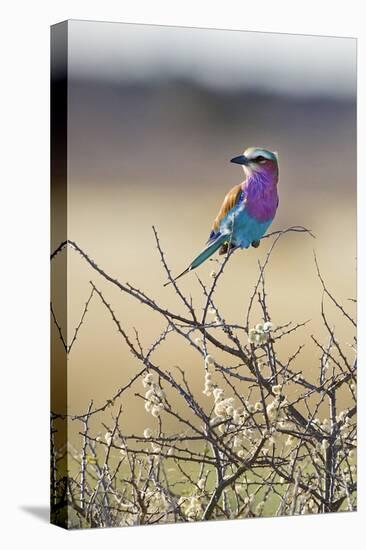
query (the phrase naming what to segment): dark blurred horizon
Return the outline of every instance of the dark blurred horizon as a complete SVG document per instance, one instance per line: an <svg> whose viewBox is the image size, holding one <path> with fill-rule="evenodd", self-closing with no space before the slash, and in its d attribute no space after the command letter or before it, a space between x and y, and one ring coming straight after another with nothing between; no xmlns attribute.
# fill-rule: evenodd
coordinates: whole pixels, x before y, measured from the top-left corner
<svg viewBox="0 0 366 550"><path fill-rule="evenodd" d="M289 158L289 144L296 156L303 157L303 166L318 167L324 171L324 186L332 182L334 159L340 155L344 155L345 174L354 182L356 167L356 99L318 96L304 97L262 91L216 90L181 79L167 79L158 83L122 85L89 80L73 81L69 91L70 105L70 147L73 178L81 183L85 179L89 184L101 177L109 183L118 183L121 177L129 176L139 178L139 172L145 173L148 164L150 179L159 178L160 185L170 184L165 174L178 166L195 176L207 176L206 164L214 161L219 172L226 176L233 174L233 167L228 164L231 156L253 145L263 146L277 151L280 157ZM186 179L184 185L196 187L194 180ZM332 184L338 185L341 180L335 177ZM328 148L324 151L324 139L328 140ZM212 157L212 148L218 149ZM179 178L179 171L174 174Z"/></svg>

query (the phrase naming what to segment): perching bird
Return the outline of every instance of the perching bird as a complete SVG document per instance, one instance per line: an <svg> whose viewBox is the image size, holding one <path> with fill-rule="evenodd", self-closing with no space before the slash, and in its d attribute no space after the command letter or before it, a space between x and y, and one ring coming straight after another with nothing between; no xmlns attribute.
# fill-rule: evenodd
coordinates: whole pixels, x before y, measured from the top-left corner
<svg viewBox="0 0 366 550"><path fill-rule="evenodd" d="M219 254L225 254L229 248L247 248L251 245L255 247L259 246L259 242L274 219L279 202L277 188L279 174L278 159L277 154L265 149L256 147L249 147L242 155L232 158L231 162L242 165L246 177L244 181L231 189L225 197L219 212L215 220L206 246L184 271L175 278L176 281L185 274L195 269L219 249Z"/></svg>

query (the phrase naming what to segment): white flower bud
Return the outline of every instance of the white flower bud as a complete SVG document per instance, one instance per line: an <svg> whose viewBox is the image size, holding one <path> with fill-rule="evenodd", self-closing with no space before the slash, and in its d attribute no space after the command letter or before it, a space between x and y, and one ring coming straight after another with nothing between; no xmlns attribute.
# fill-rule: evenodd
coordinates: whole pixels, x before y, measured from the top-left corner
<svg viewBox="0 0 366 550"><path fill-rule="evenodd" d="M145 377L143 379L142 383L145 388L152 384L153 382L153 375L151 373L147 373Z"/></svg>
<svg viewBox="0 0 366 550"><path fill-rule="evenodd" d="M161 412L161 408L157 405L153 405L151 410L151 414L155 417L157 417L159 416Z"/></svg>
<svg viewBox="0 0 366 550"><path fill-rule="evenodd" d="M105 437L105 441L106 441L108 445L110 445L112 441L112 433L110 432L106 432Z"/></svg>
<svg viewBox="0 0 366 550"><path fill-rule="evenodd" d="M223 390L219 388L216 388L213 390L213 394L215 401L218 401L222 399L223 397L224 392Z"/></svg>
<svg viewBox="0 0 366 550"><path fill-rule="evenodd" d="M205 485L205 480L204 478L200 478L197 483L199 489L202 490L204 489Z"/></svg>

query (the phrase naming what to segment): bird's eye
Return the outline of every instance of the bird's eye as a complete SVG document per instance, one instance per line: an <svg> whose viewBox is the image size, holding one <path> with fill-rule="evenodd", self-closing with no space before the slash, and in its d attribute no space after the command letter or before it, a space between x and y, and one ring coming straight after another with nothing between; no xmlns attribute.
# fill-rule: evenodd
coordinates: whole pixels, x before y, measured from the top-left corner
<svg viewBox="0 0 366 550"><path fill-rule="evenodd" d="M266 158L262 156L259 156L255 158L255 161L261 163L265 162L267 160Z"/></svg>

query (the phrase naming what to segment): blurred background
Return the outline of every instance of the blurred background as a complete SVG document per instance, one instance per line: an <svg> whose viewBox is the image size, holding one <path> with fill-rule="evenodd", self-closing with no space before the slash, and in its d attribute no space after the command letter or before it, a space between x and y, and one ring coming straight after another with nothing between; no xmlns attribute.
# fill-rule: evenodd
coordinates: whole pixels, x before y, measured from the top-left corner
<svg viewBox="0 0 366 550"><path fill-rule="evenodd" d="M277 246L267 272L268 303L274 324L311 320L304 329L281 344L280 351L284 360L301 342L306 344L296 367L314 377L319 367L319 352L310 341L311 333L323 342L327 341L320 314L322 292L312 256L315 249L324 278L332 291L354 315L356 260L356 43L355 39L74 21L69 22L68 237L76 242L106 271L123 282L129 281L165 306L183 311L171 287L163 288L165 277L155 245L152 226L156 227L173 274L182 271L203 246L226 191L243 179L242 169L228 161L249 146L261 146L278 152L280 165L279 208L271 230L284 229L292 225L303 225L315 232L315 240L304 234L286 234ZM138 365L122 341L101 302L94 298L68 360L68 408L71 415L84 413L91 399L99 406L135 373ZM90 291L90 279L101 289L130 335L136 326L143 344L148 347L165 327L160 318L124 296L94 273L74 251L68 250L69 311L68 334L71 339ZM217 301L227 322L242 322L258 271L258 260L264 260L269 243L266 239L259 248L238 252L232 257L217 290ZM177 365L184 369L199 399L204 377L202 360L182 341L172 338L156 354L155 361L167 370ZM129 417L128 433L137 431L151 423L151 418L132 394L141 387L132 389L130 402L124 405ZM349 328L330 306L328 310L339 340L346 346L353 341ZM203 303L194 273L183 278L180 287L194 298L198 311ZM198 269L199 276L208 284L214 263L208 262ZM54 344L55 365L63 350L57 340ZM59 361L59 381L65 374ZM261 322L259 312L253 323Z"/></svg>

